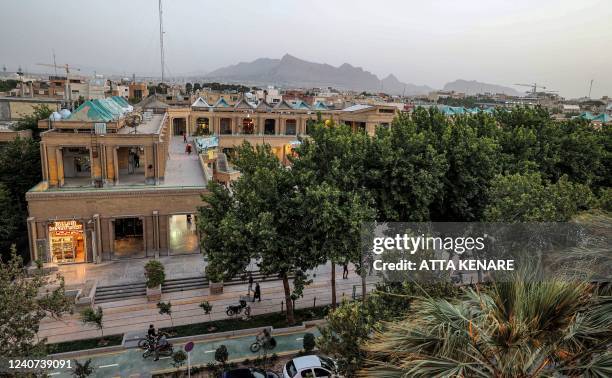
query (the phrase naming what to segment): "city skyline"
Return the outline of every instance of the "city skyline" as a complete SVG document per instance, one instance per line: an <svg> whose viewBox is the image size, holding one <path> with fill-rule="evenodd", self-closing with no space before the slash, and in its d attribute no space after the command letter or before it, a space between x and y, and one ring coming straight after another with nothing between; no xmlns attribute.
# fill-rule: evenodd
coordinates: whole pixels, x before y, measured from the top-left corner
<svg viewBox="0 0 612 378"><path fill-rule="evenodd" d="M339 66L344 63L360 67L381 77L393 74L404 82L440 88L446 83L457 79L474 80L508 86L518 83L541 83L567 97L582 97L588 94L590 79L594 80L592 97L611 94L612 78L606 67L612 55L607 46L612 39L612 29L606 25L612 13L612 4L605 1L542 1L535 5L528 1L454 2L440 0L424 4L406 4L394 1L378 3L376 10L366 1L324 3L320 1L300 2L163 2L165 40L166 74L170 76L199 75L226 66L263 57L278 58L288 53L306 60ZM9 30L20 31L0 41L3 58L1 64L12 70L19 66L30 72L48 72L36 63L52 63L54 50L58 63L71 63L87 72L115 74L159 75L159 27L157 1L147 1L90 3L86 8L74 1L31 2L25 1L4 3L0 21ZM25 28L21 15L27 14L30 21Z"/></svg>

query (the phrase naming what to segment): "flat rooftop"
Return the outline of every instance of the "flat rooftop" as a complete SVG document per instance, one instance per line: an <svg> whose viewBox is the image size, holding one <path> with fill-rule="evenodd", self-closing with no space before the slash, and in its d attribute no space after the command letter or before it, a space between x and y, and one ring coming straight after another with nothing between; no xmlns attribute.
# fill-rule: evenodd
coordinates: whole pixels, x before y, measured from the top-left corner
<svg viewBox="0 0 612 378"><path fill-rule="evenodd" d="M157 134L160 132L164 116L159 114L154 114L150 120L145 120L141 123L135 127L131 127L127 126L120 128L117 132L117 134Z"/></svg>

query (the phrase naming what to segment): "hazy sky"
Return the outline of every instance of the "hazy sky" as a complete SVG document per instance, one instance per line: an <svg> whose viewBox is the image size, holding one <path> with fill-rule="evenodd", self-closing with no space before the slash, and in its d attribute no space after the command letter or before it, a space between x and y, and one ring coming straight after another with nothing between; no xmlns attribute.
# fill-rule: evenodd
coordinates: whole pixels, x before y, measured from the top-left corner
<svg viewBox="0 0 612 378"><path fill-rule="evenodd" d="M338 66L345 62L361 67L381 77L393 73L402 81L439 87L458 78L507 85L536 82L560 91L564 97L587 96L590 79L594 79L592 96L612 95L612 0L299 0L170 0L164 0L164 20L167 75L210 71L219 67L262 57L279 58L286 53L308 60L327 63ZM0 5L0 66L5 65L12 71L19 65L30 71L44 70L35 63L51 63L54 48L58 63L70 63L98 73L159 74L159 34L157 0L1 0Z"/></svg>

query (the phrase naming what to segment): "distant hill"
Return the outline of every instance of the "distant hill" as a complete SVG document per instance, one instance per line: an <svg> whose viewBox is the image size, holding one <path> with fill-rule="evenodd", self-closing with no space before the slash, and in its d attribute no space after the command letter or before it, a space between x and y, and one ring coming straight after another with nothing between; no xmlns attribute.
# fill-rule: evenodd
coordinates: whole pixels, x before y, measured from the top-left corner
<svg viewBox="0 0 612 378"><path fill-rule="evenodd" d="M463 93L467 95L472 95L488 93L502 93L513 96L519 96L523 94L512 88L499 85L479 82L474 80L470 81L464 80L459 79L449 83L445 84L443 90L452 91Z"/></svg>
<svg viewBox="0 0 612 378"><path fill-rule="evenodd" d="M283 86L304 87L332 87L351 90L375 92L383 92L391 94L400 94L405 93L406 95L425 94L433 90L429 87L400 82L395 76L391 75L381 80L375 75L359 67L355 67L347 63L337 67L326 64L309 62L287 54L280 59L259 58L251 62L244 62L218 69L207 74L205 78L211 80L246 83L256 85L266 85L271 84Z"/></svg>

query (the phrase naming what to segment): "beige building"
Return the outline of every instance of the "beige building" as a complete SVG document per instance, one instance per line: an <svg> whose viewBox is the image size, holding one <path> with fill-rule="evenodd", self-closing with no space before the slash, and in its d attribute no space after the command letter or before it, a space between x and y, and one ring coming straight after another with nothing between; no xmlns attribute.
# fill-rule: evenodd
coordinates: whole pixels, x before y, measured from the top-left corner
<svg viewBox="0 0 612 378"><path fill-rule="evenodd" d="M87 101L66 118L40 121L41 135L42 181L26 194L29 211L28 228L32 261L40 260L49 265L72 263L94 263L132 258L143 258L200 252L196 225L197 208L203 205L201 197L209 180L216 179L225 182L235 178L239 173L228 167L223 154L245 141L270 144L281 161L286 162L300 136L307 135L309 125L320 115L323 119L351 125L355 131L373 133L378 126L389 127L396 111L394 106L355 105L342 110L327 110L321 103L311 107L302 102L289 103L284 101L272 108L263 101L256 106L242 99L233 107L221 100L213 107L200 98L189 107L174 107L162 103L154 97L135 111L122 97ZM218 145L205 153L189 153L181 135L185 133L191 137L211 135Z"/></svg>
<svg viewBox="0 0 612 378"><path fill-rule="evenodd" d="M201 194L205 192L207 181L212 174L197 154L186 155L182 137L173 138L169 132L170 123L166 113L156 114L146 110L138 113L129 111L129 106L124 99L116 98L87 101L68 118L56 121L46 120L39 122L39 128L47 130L41 133L42 181L27 193L29 213L28 224L32 261L41 260L50 265L68 263L95 263L112 260L199 252L199 243L195 224L197 207L202 205Z"/></svg>
<svg viewBox="0 0 612 378"><path fill-rule="evenodd" d="M308 135L308 124L317 120L318 114L325 120L348 124L356 131L362 131L372 135L378 126L389 127L397 111L397 107L384 105L354 105L341 110L329 110L321 103L310 106L300 101L293 103L282 101L274 107L262 101L257 105L242 99L233 106L221 100L213 106L202 98L198 98L190 107L168 107L168 114L172 135L180 135L185 132L189 135L217 135L219 139L219 148L226 153L246 140L253 144L268 143L281 161L285 161L299 136Z"/></svg>

